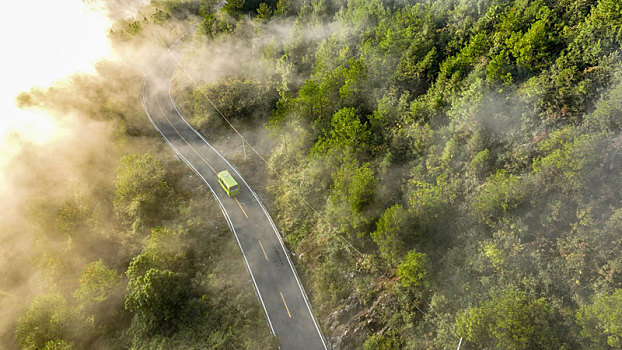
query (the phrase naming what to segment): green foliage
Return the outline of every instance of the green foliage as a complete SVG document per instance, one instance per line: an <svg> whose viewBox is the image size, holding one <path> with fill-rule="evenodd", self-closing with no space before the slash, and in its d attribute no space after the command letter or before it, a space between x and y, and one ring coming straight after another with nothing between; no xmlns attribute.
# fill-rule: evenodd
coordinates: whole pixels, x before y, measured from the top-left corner
<svg viewBox="0 0 622 350"><path fill-rule="evenodd" d="M428 259L426 254L412 250L407 254L402 262L398 267L397 274L403 287L420 287L427 284L426 280L428 267Z"/></svg>
<svg viewBox="0 0 622 350"><path fill-rule="evenodd" d="M385 210L376 223L376 231L371 233L371 237L377 245L382 256L389 261L396 263L400 261L405 251L409 232L406 231L408 227L408 213L400 204L396 204Z"/></svg>
<svg viewBox="0 0 622 350"><path fill-rule="evenodd" d="M330 112L326 94L326 87L318 85L314 80L307 80L301 87L298 93L298 96L295 101L296 107L296 112L303 116L305 119L310 121L315 119L320 120L327 118ZM289 106L291 110L294 108Z"/></svg>
<svg viewBox="0 0 622 350"><path fill-rule="evenodd" d="M115 270L108 268L101 259L87 265L78 280L79 287L74 293L74 297L81 303L100 303L106 300L115 293L121 284L120 277Z"/></svg>
<svg viewBox="0 0 622 350"><path fill-rule="evenodd" d="M165 336L171 335L179 330L181 320L186 312L185 307L186 300L190 297L187 286L189 281L183 274L170 271L151 268L141 275L135 275L133 266L131 263L128 273L129 282L125 305L126 310L136 314L136 320L142 324L147 334L161 334Z"/></svg>
<svg viewBox="0 0 622 350"><path fill-rule="evenodd" d="M450 181L446 173L437 178L434 184L427 183L422 181L414 180L409 184L408 201L408 211L413 215L413 219L418 227L424 232L420 233L428 233L432 232L446 224L450 217L452 205L457 196L456 191L456 184Z"/></svg>
<svg viewBox="0 0 622 350"><path fill-rule="evenodd" d="M586 340L585 346L592 348L605 349L609 348L614 349L622 346L622 289L617 289L610 295L600 295L595 297L592 304L582 306L576 314L577 323L582 327L581 334Z"/></svg>
<svg viewBox="0 0 622 350"><path fill-rule="evenodd" d="M438 53L436 48L432 46L432 42L426 41L422 38L413 42L403 54L398 65L395 78L404 89L411 91L416 95L421 94L426 91L433 79L436 71L435 63L437 62Z"/></svg>
<svg viewBox="0 0 622 350"><path fill-rule="evenodd" d="M520 177L512 174L508 174L505 170L500 170L495 174L491 175L487 180L487 182L474 200L472 206L480 221L492 226L498 220L511 214L524 200L528 196L527 187L524 180Z"/></svg>
<svg viewBox="0 0 622 350"><path fill-rule="evenodd" d="M145 154L131 154L122 158L120 167L118 168L115 183L114 210L116 214L130 224L135 233L142 229L170 216L174 209L174 203L173 188L160 161L154 158L149 152Z"/></svg>
<svg viewBox="0 0 622 350"><path fill-rule="evenodd" d="M25 314L21 316L15 329L15 339L22 349L30 350L41 349L53 349L58 348L63 349L69 346L66 340L70 340L74 335L76 328L74 316L66 301L63 296L55 292L41 295L36 297Z"/></svg>
<svg viewBox="0 0 622 350"><path fill-rule="evenodd" d="M188 257L185 253L187 245L181 242L179 233L168 229L154 229L143 252L132 260L126 272L128 279L127 292L125 298L125 309L133 313L132 332L139 338L149 338L155 336L170 337L183 330L191 321L191 315L194 311L190 309L192 300L199 297L198 293L191 288L191 281L192 267L189 263ZM194 306L199 314L207 307L200 303Z"/></svg>
<svg viewBox="0 0 622 350"><path fill-rule="evenodd" d="M239 65L222 80L184 91L195 125L211 135L223 135L222 123L204 93L242 129L251 130L268 119L274 147L270 151L271 191L278 223L305 279L309 279L322 326L346 332L343 347L373 349L456 348L455 330L465 339L464 348L514 349L559 348L620 348L619 306L622 264L620 245L622 185L620 80L622 69L622 6L617 0L388 1L314 1L266 0L228 1L221 10L211 1L157 1L151 19L125 21L115 29L126 41L157 25L197 13L203 18L202 31L195 35L188 50L201 50L201 41L214 39L213 45L241 42L249 47ZM187 201L170 166L147 154L126 156L118 169L112 204L61 199L48 214L53 232L69 239L61 250L69 256L83 236L103 235L109 226L145 234L152 229L149 237L120 235L118 253L73 269L83 271L72 301L58 303L35 322L21 322L20 338L41 346L87 348L100 342L109 348L266 348L274 344L236 340L265 324L251 291L250 301L231 298L229 279L215 280L211 269L223 259L203 251L205 216L199 200ZM131 119L143 114L122 96L106 94L99 108L68 108L99 120L117 120L125 135L146 135L144 126ZM112 90L90 78L72 81L95 97ZM47 254L37 260L60 271L72 270L69 261ZM52 321L76 317L84 324L83 336L75 336L68 323ZM25 107L41 104L35 91L18 98ZM111 206L117 217L102 220L100 212ZM127 290L115 271L127 268ZM62 316L58 310L65 306L76 314ZM107 77L129 76L109 69ZM89 105L100 99L84 97ZM284 21L292 30L282 31Z"/></svg>
<svg viewBox="0 0 622 350"><path fill-rule="evenodd" d="M291 248L299 255L326 321L332 307L364 309L343 327L365 333L353 335L346 346L357 348L456 348L454 323L472 348L578 348L580 337L560 334L577 334L574 316L578 306L598 295L620 288L622 263L616 247L617 211L622 196L618 153L620 145L617 101L622 61L617 53L622 35L619 5L613 0L547 0L390 2L374 1L316 1L299 4L283 0L254 7L277 16L295 16L293 30L280 49L258 47L274 64L279 97L269 121L276 145L269 161L275 172L270 190L274 196L277 217Z"/></svg>
<svg viewBox="0 0 622 350"><path fill-rule="evenodd" d="M594 149L595 137L588 135L582 135L575 138L571 129L567 128L558 131L552 134L549 140L542 144L541 149L548 154L545 156L535 159L533 163L533 173L538 176L542 177L545 181L549 181L555 186L567 192L574 192L586 188L584 168L590 168L595 165L593 157Z"/></svg>
<svg viewBox="0 0 622 350"><path fill-rule="evenodd" d="M551 323L554 319L550 305L543 299L530 299L524 292L511 289L507 289L494 294L479 307L471 307L458 316L456 321L458 334L475 346L481 348L487 347L509 349L558 348L563 344L563 339L558 338L551 328Z"/></svg>
<svg viewBox="0 0 622 350"><path fill-rule="evenodd" d="M187 270L188 266L184 265L188 258L188 242L183 241L182 232L176 231L166 228L155 228L151 230L151 234L144 249L144 254L152 264L161 268L172 269L182 271Z"/></svg>
<svg viewBox="0 0 622 350"><path fill-rule="evenodd" d="M348 285L343 283L345 277L343 273L336 264L335 262L329 260L323 263L318 270L318 272L315 276L314 283L317 289L324 291L320 296L321 304L319 305L328 306L336 306L346 298L350 293L350 289Z"/></svg>
<svg viewBox="0 0 622 350"><path fill-rule="evenodd" d="M280 98L269 124L277 142L269 163L276 169L272 187L279 223L309 276L320 304L348 308L363 306L361 323L350 319L344 327L367 334L352 336L347 345L353 348L456 348L453 324L456 320L471 348L578 348L578 337L559 334L577 334L574 313L590 298L620 287L617 229L616 209L622 196L618 153L620 149L617 96L622 62L618 53L622 29L618 3L610 0L547 0L390 2L353 0L304 3L298 8L287 1L279 2L277 14L297 15L291 36L284 41L282 54L271 48ZM324 305L322 319L333 312ZM316 38L310 33L329 33Z"/></svg>
<svg viewBox="0 0 622 350"><path fill-rule="evenodd" d="M365 210L372 201L376 188L376 180L373 173L368 164L364 164L359 166L354 162L349 162L342 165L342 168L332 173L333 183L333 190L328 200L326 208L326 220L339 228L338 233L350 236L361 236L366 235L366 230L369 223L369 219L365 214Z"/></svg>
<svg viewBox="0 0 622 350"><path fill-rule="evenodd" d="M392 350L399 349L403 347L403 345L399 338L392 334L382 333L384 334L374 334L367 338L364 343L364 350Z"/></svg>
<svg viewBox="0 0 622 350"><path fill-rule="evenodd" d="M216 12L220 3L216 0L205 0L200 3L198 10L198 14L202 17L201 29L208 37L212 38L219 34L232 30L231 26L226 19L224 14L225 12Z"/></svg>
<svg viewBox="0 0 622 350"><path fill-rule="evenodd" d="M490 160L490 153L489 149L485 149L475 155L469 164L469 168L476 173L481 176L485 174L489 166Z"/></svg>
<svg viewBox="0 0 622 350"><path fill-rule="evenodd" d="M334 189L343 193L346 200L354 211L360 211L372 201L376 183L374 173L370 167L369 162L358 167L353 164L349 164L333 174Z"/></svg>
<svg viewBox="0 0 622 350"><path fill-rule="evenodd" d="M128 280L124 303L125 309L131 313L131 324L125 332L132 347L139 348L161 347L168 348L182 344L189 347L198 347L202 346L232 348L243 346L242 334L258 332L247 328L252 321L262 326L265 322L256 306L252 297L250 302L231 298L231 275L215 284L214 276L204 268L213 264L213 250L208 253L203 249L193 250L196 240L205 241L205 236L197 236L196 228L191 225L172 230L167 228L157 228L153 230L141 254L133 258L126 272ZM270 343L272 339L268 338L248 347L260 349ZM229 260L222 259L222 264L229 266L228 272L235 263ZM222 249L228 243L219 241L216 249Z"/></svg>
<svg viewBox="0 0 622 350"><path fill-rule="evenodd" d="M195 121L201 129L219 125L214 122L222 123L221 113L233 120L247 120L264 119L273 107L277 98L276 92L271 84L248 78L240 78L234 77L213 85L204 85L194 89L192 105ZM219 111L215 111L211 104L205 98L205 94L209 95ZM208 117L211 117L209 126L202 120Z"/></svg>
<svg viewBox="0 0 622 350"><path fill-rule="evenodd" d="M551 62L546 62L548 55L547 51L549 43L550 28L547 28L547 21L546 17L535 22L525 34L520 37L510 37L508 44L514 41L510 51L516 59L516 63L519 69L526 71L536 71L547 66ZM543 11L546 7L541 12L548 13Z"/></svg>
<svg viewBox="0 0 622 350"><path fill-rule="evenodd" d="M226 12L230 16L234 18L238 19L247 14L256 12L260 15L266 15L269 8L270 10L270 15L276 7L277 0L270 0L266 2L259 0L232 0L227 2L222 6L222 10ZM265 17L262 19L267 19L270 17ZM263 7L261 12L258 10Z"/></svg>
<svg viewBox="0 0 622 350"><path fill-rule="evenodd" d="M286 16L293 15L293 8L291 0L279 0L276 6L275 15L280 16Z"/></svg>
<svg viewBox="0 0 622 350"><path fill-rule="evenodd" d="M586 123L588 127L605 132L612 133L622 131L622 84L618 84L604 95L598 103L597 103L595 111L586 117Z"/></svg>
<svg viewBox="0 0 622 350"><path fill-rule="evenodd" d="M266 3L262 2L258 8L257 11L257 16L256 18L260 20L268 20L272 17L273 13L273 11Z"/></svg>
<svg viewBox="0 0 622 350"><path fill-rule="evenodd" d="M502 50L501 52L492 58L490 62L486 68L486 76L489 82L493 82L500 81L507 85L511 84L514 79L512 74L513 70L510 59L509 54L507 50Z"/></svg>
<svg viewBox="0 0 622 350"><path fill-rule="evenodd" d="M322 154L332 149L340 152L356 154L366 150L371 137L371 133L366 122L362 122L353 108L343 108L336 112L331 118L330 129L325 136L321 136L316 144L311 153Z"/></svg>
<svg viewBox="0 0 622 350"><path fill-rule="evenodd" d="M57 340L55 341L49 341L45 343L44 350L70 350L74 349L74 346L70 343L64 340Z"/></svg>
<svg viewBox="0 0 622 350"><path fill-rule="evenodd" d="M222 10L232 17L237 18L240 16L240 12L241 12L244 6L245 2L244 0L230 0L232 1L227 1L225 5L222 8Z"/></svg>

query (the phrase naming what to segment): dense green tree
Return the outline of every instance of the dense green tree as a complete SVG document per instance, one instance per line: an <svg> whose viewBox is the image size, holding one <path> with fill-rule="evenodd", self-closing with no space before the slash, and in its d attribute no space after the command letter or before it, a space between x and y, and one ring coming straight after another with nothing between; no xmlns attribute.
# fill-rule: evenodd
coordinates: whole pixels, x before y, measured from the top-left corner
<svg viewBox="0 0 622 350"><path fill-rule="evenodd" d="M619 348L622 344L622 289L618 289L610 295L600 295L595 297L592 304L582 306L576 314L577 323L582 326L581 334L586 340L585 346L592 348L605 349L609 348L612 349Z"/></svg>
<svg viewBox="0 0 622 350"><path fill-rule="evenodd" d="M203 131L218 125L228 125L222 120L221 113L231 120L247 120L264 119L265 117L274 106L277 98L276 92L272 84L251 78L237 77L232 77L217 84L200 86L193 90L193 113L195 116L195 121ZM211 96L212 101L216 104L218 111L214 110L211 103L205 99L205 95Z"/></svg>
<svg viewBox="0 0 622 350"><path fill-rule="evenodd" d="M479 217L480 221L489 225L494 225L495 221L506 216L520 205L528 194L528 188L522 178L518 176L510 174L503 170L501 170L490 176L486 185L479 193L478 197L473 202L473 208Z"/></svg>
<svg viewBox="0 0 622 350"><path fill-rule="evenodd" d="M257 10L257 18L261 20L267 20L271 18L273 14L273 11L266 3L262 2L259 6Z"/></svg>
<svg viewBox="0 0 622 350"><path fill-rule="evenodd" d="M368 163L358 166L351 164L344 165L343 168L333 174L333 178L334 188L344 194L346 200L354 211L361 211L372 201L375 188L375 179L373 171Z"/></svg>
<svg viewBox="0 0 622 350"><path fill-rule="evenodd" d="M587 116L586 121L587 126L593 129L605 132L617 132L622 130L622 84L619 84L606 93L597 104L594 112Z"/></svg>
<svg viewBox="0 0 622 350"><path fill-rule="evenodd" d="M125 308L136 315L135 323L140 323L140 329L151 335L160 334L164 336L169 336L180 330L185 312L185 308L187 301L191 296L187 287L189 279L181 273L176 273L169 270L162 270L150 267L143 275L134 276L133 264L128 271L128 290L125 303Z"/></svg>
<svg viewBox="0 0 622 350"><path fill-rule="evenodd" d="M371 233L371 237L378 246L381 254L387 260L395 263L400 261L407 248L407 242L409 238L408 226L408 213L400 204L396 204L384 211L376 224L376 231Z"/></svg>
<svg viewBox="0 0 622 350"><path fill-rule="evenodd" d="M236 18L240 16L240 13L244 6L245 2L244 0L230 0L232 1L227 1L225 5L222 8L222 10L232 17Z"/></svg>
<svg viewBox="0 0 622 350"><path fill-rule="evenodd" d="M409 91L415 96L419 95L425 92L434 78L434 74L436 70L435 64L437 59L438 53L432 42L422 38L416 38L402 55L395 74L395 78L404 89Z"/></svg>
<svg viewBox="0 0 622 350"><path fill-rule="evenodd" d="M353 108L344 108L336 112L332 117L330 123L330 129L325 135L320 137L312 152L320 154L324 153L332 149L332 150L346 154L358 154L365 151L371 138L371 134L366 121L362 121Z"/></svg>
<svg viewBox="0 0 622 350"><path fill-rule="evenodd" d="M411 250L405 257L398 267L397 274L400 278L401 284L405 287L420 287L427 284L426 277L427 277L428 263L427 255L425 253L421 253L414 250Z"/></svg>
<svg viewBox="0 0 622 350"><path fill-rule="evenodd" d="M353 1L316 1L296 6L283 1L277 14L297 15L293 31L280 52L273 50L280 97L270 121L277 145L269 161L276 170L273 186L278 218L293 249L304 257L304 265L321 303L352 307L362 299L371 320L367 326L347 325L367 333L367 337L352 336L354 348L368 347L373 348L455 348L451 325L456 319L471 347L509 348L576 347L576 337L559 337L574 321L575 308L596 293L610 293L619 281L617 251L613 246L617 216L610 215L619 204L617 152L616 89L608 89L619 84L620 60L615 51L621 37L617 3L609 0L563 1L530 0L480 1L443 0L417 3ZM425 310L426 298L417 292L422 285L447 298L421 321L414 315ZM405 311L388 316L377 312L389 298ZM326 34L316 38L305 34L316 31ZM353 288L339 283L346 277ZM464 311L464 305L479 305ZM406 286L393 288L401 280Z"/></svg>
<svg viewBox="0 0 622 350"><path fill-rule="evenodd" d="M138 231L168 217L174 208L173 188L160 161L156 159L149 153L143 154L131 154L122 158L120 167L118 168L115 182L114 211L125 221L130 224L134 232Z"/></svg>
<svg viewBox="0 0 622 350"><path fill-rule="evenodd" d="M84 344L92 343L113 344L115 335L128 326L129 316L123 309L123 295L125 291L125 287L120 275L114 270L106 266L102 260L87 264L78 280L79 287L74 291L73 295L77 303L77 313L88 326L88 332L82 331L80 342Z"/></svg>
<svg viewBox="0 0 622 350"><path fill-rule="evenodd" d="M548 58L548 48L550 40L551 30L550 25L547 23L550 11L544 6L537 15L538 21L534 22L527 32L523 36L510 37L507 44L512 45L509 50L516 59L517 68L527 72L537 71L551 63L546 61Z"/></svg>
<svg viewBox="0 0 622 350"><path fill-rule="evenodd" d="M524 292L511 289L507 289L494 293L489 300L485 301L481 306L469 308L457 317L457 332L470 343L478 347L486 347L510 349L559 348L563 345L564 341L553 328L554 314L549 304L543 299L531 299Z"/></svg>
<svg viewBox="0 0 622 350"><path fill-rule="evenodd" d="M103 260L100 259L87 265L78 280L79 288L74 292L74 296L81 304L96 303L100 303L105 301L116 293L121 284L120 277L115 270L111 269L104 264Z"/></svg>
<svg viewBox="0 0 622 350"><path fill-rule="evenodd" d="M583 135L576 137L573 135L574 131L570 128L566 128L558 131L552 134L549 140L542 143L541 149L548 154L540 158L535 159L533 163L533 173L541 178L545 181L567 193L576 193L589 187L586 176L585 169L592 169L595 165L595 159L590 155L594 154L596 137L592 135Z"/></svg>
<svg viewBox="0 0 622 350"><path fill-rule="evenodd" d="M295 14L293 5L291 0L279 0L276 6L275 15L280 16L290 16Z"/></svg>
<svg viewBox="0 0 622 350"><path fill-rule="evenodd" d="M75 316L64 297L56 292L51 292L36 297L25 314L20 317L15 330L15 339L22 349L32 350L49 348L54 349L56 345L68 345L76 334L77 328Z"/></svg>
<svg viewBox="0 0 622 350"><path fill-rule="evenodd" d="M444 230L449 223L452 211L452 206L457 197L456 189L456 183L453 183L445 173L437 177L434 183L431 184L423 181L415 180L409 183L408 202L408 210L411 214L419 234L425 235Z"/></svg>
<svg viewBox="0 0 622 350"><path fill-rule="evenodd" d="M336 228L336 234L348 237L363 237L367 235L368 230L371 219L368 214L369 206L373 199L376 181L373 172L367 163L359 166L355 161L346 161L339 170L333 172L331 175L333 179L333 189L326 203L325 212L325 220Z"/></svg>

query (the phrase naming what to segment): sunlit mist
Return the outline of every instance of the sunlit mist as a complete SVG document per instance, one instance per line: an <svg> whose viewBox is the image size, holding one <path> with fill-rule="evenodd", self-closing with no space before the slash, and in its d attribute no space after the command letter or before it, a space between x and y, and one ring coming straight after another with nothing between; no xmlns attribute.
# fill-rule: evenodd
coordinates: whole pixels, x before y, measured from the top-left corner
<svg viewBox="0 0 622 350"><path fill-rule="evenodd" d="M16 104L16 96L21 92L26 91L33 87L49 87L57 81L73 73L80 72L90 73L98 60L112 54L106 34L110 24L104 13L91 9L80 0L34 0L32 1L0 1L0 35L2 40L0 100L0 169L3 173L7 162L18 153L21 142L42 144L61 137L69 132L62 122L43 111L34 109L24 110L19 109Z"/></svg>

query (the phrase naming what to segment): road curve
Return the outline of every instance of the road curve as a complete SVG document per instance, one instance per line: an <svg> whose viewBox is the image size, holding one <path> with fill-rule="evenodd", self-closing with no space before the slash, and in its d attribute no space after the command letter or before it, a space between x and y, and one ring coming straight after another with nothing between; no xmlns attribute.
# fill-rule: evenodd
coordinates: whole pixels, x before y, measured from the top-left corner
<svg viewBox="0 0 622 350"><path fill-rule="evenodd" d="M267 317L270 328L282 350L327 350L328 348L319 326L313 315L310 305L287 251L273 221L258 197L235 168L190 125L177 108L170 92L171 81L178 62L174 52L168 51L157 60L154 67L155 75L145 78L141 91L143 108L154 127L159 131L165 140L180 157L208 186L222 210L223 214L241 249L245 263L260 302ZM216 173L226 169L239 181L241 192L236 198L229 198L218 183Z"/></svg>

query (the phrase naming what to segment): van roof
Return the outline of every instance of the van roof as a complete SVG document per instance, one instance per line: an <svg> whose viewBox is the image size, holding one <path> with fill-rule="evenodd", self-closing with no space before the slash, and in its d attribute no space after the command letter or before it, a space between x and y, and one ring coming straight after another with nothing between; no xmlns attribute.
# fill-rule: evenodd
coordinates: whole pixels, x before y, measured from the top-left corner
<svg viewBox="0 0 622 350"><path fill-rule="evenodd" d="M231 188L238 185L237 181L235 180L227 170L219 172L218 175L218 176L224 183L228 188Z"/></svg>

